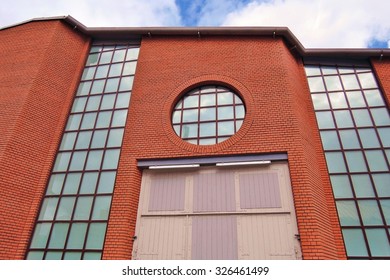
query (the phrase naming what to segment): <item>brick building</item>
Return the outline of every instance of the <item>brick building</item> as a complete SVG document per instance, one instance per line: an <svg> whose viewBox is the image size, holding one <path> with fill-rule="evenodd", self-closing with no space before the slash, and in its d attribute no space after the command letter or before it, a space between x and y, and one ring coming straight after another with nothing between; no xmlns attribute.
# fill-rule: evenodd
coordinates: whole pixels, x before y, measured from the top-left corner
<svg viewBox="0 0 390 280"><path fill-rule="evenodd" d="M0 29L0 207L0 259L347 259L390 259L390 123L389 112L390 90L390 51L386 49L305 49L287 28L155 28L88 28L68 16L32 20Z"/></svg>

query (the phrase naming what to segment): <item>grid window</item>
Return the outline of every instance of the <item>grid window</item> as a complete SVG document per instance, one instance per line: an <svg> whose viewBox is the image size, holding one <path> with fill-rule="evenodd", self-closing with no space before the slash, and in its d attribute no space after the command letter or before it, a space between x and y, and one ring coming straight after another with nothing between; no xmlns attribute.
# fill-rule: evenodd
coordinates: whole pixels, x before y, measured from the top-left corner
<svg viewBox="0 0 390 280"><path fill-rule="evenodd" d="M194 89L186 94L176 105L172 114L172 122L174 130L182 139L190 143L200 145L211 145L224 141L236 133L240 128L243 122L245 115L245 107L240 97L230 90L224 87L216 86L205 86Z"/></svg>
<svg viewBox="0 0 390 280"><path fill-rule="evenodd" d="M389 155L390 123L389 111L371 69L364 67L346 67L311 65L306 65L305 69L311 94L329 173L348 257L352 259L370 259L383 258L390 259L390 227L389 223L390 189Z"/></svg>
<svg viewBox="0 0 390 280"><path fill-rule="evenodd" d="M116 175L127 116L138 51L138 46L110 45L95 44L91 49L70 113L41 208L26 258L31 259L101 259L107 225Z"/></svg>

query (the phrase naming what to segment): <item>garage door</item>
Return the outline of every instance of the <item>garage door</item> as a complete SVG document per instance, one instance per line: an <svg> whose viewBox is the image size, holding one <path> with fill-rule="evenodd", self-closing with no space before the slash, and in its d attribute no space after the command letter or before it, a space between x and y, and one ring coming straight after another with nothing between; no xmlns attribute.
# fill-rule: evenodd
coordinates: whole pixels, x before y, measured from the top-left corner
<svg viewBox="0 0 390 280"><path fill-rule="evenodd" d="M200 167L183 171L182 169L156 170L145 169L143 173L136 231L136 237L133 249L133 259L258 259L301 259L300 245L297 238L298 234L287 162L275 163L265 166L247 167Z"/></svg>

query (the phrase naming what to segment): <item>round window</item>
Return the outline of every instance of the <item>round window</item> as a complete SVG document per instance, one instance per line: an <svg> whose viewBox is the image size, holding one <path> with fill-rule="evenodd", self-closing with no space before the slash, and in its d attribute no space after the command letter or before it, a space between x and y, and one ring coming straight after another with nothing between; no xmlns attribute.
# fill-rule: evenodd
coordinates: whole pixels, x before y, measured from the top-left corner
<svg viewBox="0 0 390 280"><path fill-rule="evenodd" d="M173 111L172 118L173 127L177 135L189 143L200 145L210 145L219 143L224 141L236 133L240 128L243 122L245 115L245 107L240 97L230 89L220 86L211 85L196 88L185 94L182 98L176 105Z"/></svg>

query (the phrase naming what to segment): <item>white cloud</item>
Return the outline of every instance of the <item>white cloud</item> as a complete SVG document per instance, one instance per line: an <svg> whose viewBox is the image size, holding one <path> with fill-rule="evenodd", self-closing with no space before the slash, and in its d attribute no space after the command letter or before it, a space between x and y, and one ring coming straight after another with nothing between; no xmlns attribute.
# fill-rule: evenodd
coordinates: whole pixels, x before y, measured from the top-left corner
<svg viewBox="0 0 390 280"><path fill-rule="evenodd" d="M30 19L40 17L46 17L64 15L71 15L86 26L90 27L103 26L107 27L130 26L171 26L180 24L180 14L174 0L119 0L55 0L11 0L3 3L0 8L0 26L4 26L13 24Z"/></svg>
<svg viewBox="0 0 390 280"><path fill-rule="evenodd" d="M349 47L366 47L370 40L375 39L382 41L387 41L390 37L390 22L388 12L390 9L390 1L382 0L321 0L317 1L309 0L273 0L269 1L253 1L241 9L230 13L226 17L222 25L235 26L285 26L289 28L306 48Z"/></svg>

